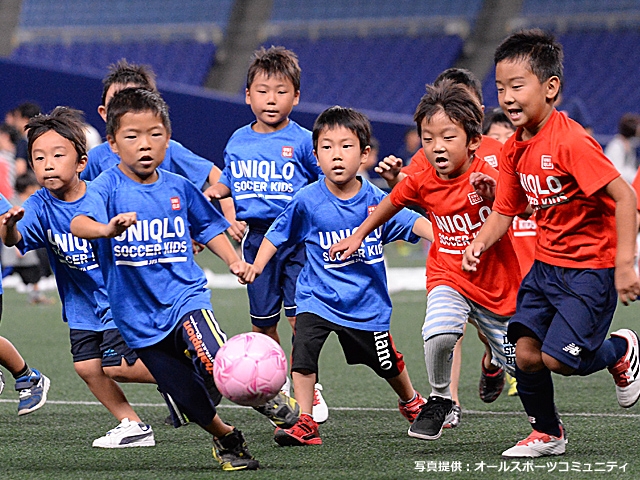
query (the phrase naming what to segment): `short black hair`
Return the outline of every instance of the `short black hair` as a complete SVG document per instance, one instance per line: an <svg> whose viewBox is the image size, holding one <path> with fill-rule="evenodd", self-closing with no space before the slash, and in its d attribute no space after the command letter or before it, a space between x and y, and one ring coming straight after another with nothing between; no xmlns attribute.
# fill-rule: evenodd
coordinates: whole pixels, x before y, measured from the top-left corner
<svg viewBox="0 0 640 480"><path fill-rule="evenodd" d="M638 134L638 128L640 125L640 115L633 113L626 113L622 115L619 121L618 128L618 133L626 138L632 138Z"/></svg>
<svg viewBox="0 0 640 480"><path fill-rule="evenodd" d="M24 129L27 131L28 151L28 160L33 165L32 152L34 141L48 131L52 130L68 140L72 143L78 156L78 160L87 155L87 149L86 134L84 128L83 112L64 106L58 106L50 114L41 114L31 118Z"/></svg>
<svg viewBox="0 0 640 480"><path fill-rule="evenodd" d="M2 123L1 125L0 123L0 133L4 133L8 135L11 142L15 145L17 144L21 137L19 132L18 131L15 127L11 125L6 123Z"/></svg>
<svg viewBox="0 0 640 480"><path fill-rule="evenodd" d="M105 106L106 96L109 89L113 84L119 84L124 86L130 84L136 87L145 88L151 90L157 90L155 78L155 74L150 66L130 63L124 58L108 67L109 71L108 75L103 79L103 90L100 104Z"/></svg>
<svg viewBox="0 0 640 480"><path fill-rule="evenodd" d="M367 117L363 114L351 108L347 108L336 105L325 110L319 115L314 123L312 134L313 146L316 151L318 147L318 140L321 133L324 129L330 129L341 126L353 132L358 138L360 145L360 152L363 153L366 147L370 146L371 136L371 126Z"/></svg>
<svg viewBox="0 0 640 480"><path fill-rule="evenodd" d="M443 71L434 81L434 85L437 85L441 82L446 79L452 80L456 83L464 85L470 88L472 92L477 96L481 106L483 103L482 85L479 79L475 75L474 73L467 69L453 67Z"/></svg>
<svg viewBox="0 0 640 480"><path fill-rule="evenodd" d="M515 131L516 127L512 123L504 112L501 108L495 108L485 115L483 123L483 129L482 133L486 135L490 129L493 124L498 124L507 126Z"/></svg>
<svg viewBox="0 0 640 480"><path fill-rule="evenodd" d="M497 48L494 55L494 61L496 65L503 61L522 61L527 62L532 73L537 77L539 81L543 82L554 76L559 77L561 89L563 84L563 63L564 55L562 46L552 34L536 28L518 31L508 36Z"/></svg>
<svg viewBox="0 0 640 480"><path fill-rule="evenodd" d="M478 100L471 92L469 88L451 80L444 80L437 85L427 85L427 93L422 97L414 115L414 119L417 125L418 132L422 137L422 122L425 118L428 121L439 112L444 112L452 121L461 124L467 136L467 144L475 137L481 136L483 116L482 108Z"/></svg>
<svg viewBox="0 0 640 480"><path fill-rule="evenodd" d="M14 113L20 115L22 118L29 119L41 113L41 107L37 104L33 102L24 102L19 105L14 109Z"/></svg>
<svg viewBox="0 0 640 480"><path fill-rule="evenodd" d="M255 78L259 73L263 73L268 77L277 76L281 76L291 81L296 92L300 91L300 82L301 70L298 61L297 55L292 51L280 46L272 46L266 50L263 46L254 52L247 76L246 88L249 89Z"/></svg>
<svg viewBox="0 0 640 480"><path fill-rule="evenodd" d="M110 101L107 107L107 119L106 132L111 138L115 138L115 134L118 130L120 126L120 119L127 113L137 113L149 111L158 116L159 116L169 135L171 134L171 125L168 110L168 106L158 92L153 91L143 88L127 88L118 92Z"/></svg>

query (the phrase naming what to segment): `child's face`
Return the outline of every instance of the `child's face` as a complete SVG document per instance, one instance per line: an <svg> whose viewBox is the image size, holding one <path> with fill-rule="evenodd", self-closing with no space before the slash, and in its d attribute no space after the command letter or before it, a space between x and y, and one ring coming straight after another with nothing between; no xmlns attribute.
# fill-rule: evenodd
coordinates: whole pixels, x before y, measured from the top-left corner
<svg viewBox="0 0 640 480"><path fill-rule="evenodd" d="M496 84L498 92L498 99L501 107L515 127L523 127L526 131L528 137L535 135L542 127L553 111L554 100L559 90L560 83L558 77L552 77L543 82L539 81L538 77L531 71L527 60L509 61L500 61L496 66Z"/></svg>
<svg viewBox="0 0 640 480"><path fill-rule="evenodd" d="M486 134L487 136L495 139L504 144L510 137L515 131L513 128L503 123L496 123L498 122L492 124Z"/></svg>
<svg viewBox="0 0 640 480"><path fill-rule="evenodd" d="M127 88L131 88L140 87L140 85L132 83L124 84L118 83L114 83L108 88L105 96L105 100L104 104L98 107L98 112L102 119L106 122L107 118L107 106L115 94L122 90Z"/></svg>
<svg viewBox="0 0 640 480"><path fill-rule="evenodd" d="M78 161L78 155L72 142L63 137L53 130L49 130L37 138L32 145L32 151L33 169L38 183L50 191L56 198L63 198L65 193L76 186L80 181L78 175L86 167L87 157L81 157Z"/></svg>
<svg viewBox="0 0 640 480"><path fill-rule="evenodd" d="M256 117L257 122L254 126L254 130L261 133L267 133L279 130L287 125L288 121L288 117L294 106L298 104L299 100L299 91L295 91L293 84L289 79L282 76L273 75L269 77L263 72L259 72L255 77L252 84L246 91L246 103L250 105L252 110Z"/></svg>
<svg viewBox="0 0 640 480"><path fill-rule="evenodd" d="M370 146L365 147L365 152L361 153L360 142L356 134L352 131L342 126L337 126L330 129L326 127L320 132L317 143L317 150L315 153L320 167L326 177L327 181L341 189L348 186L353 182L357 182L356 175L361 164L366 162L369 154Z"/></svg>
<svg viewBox="0 0 640 480"><path fill-rule="evenodd" d="M164 160L169 140L169 135L161 117L148 110L140 112L128 112L121 117L119 127L115 134L115 138L108 136L109 145L114 152L119 155L120 159L119 167L123 173L133 180L140 183L153 183L157 178L156 169Z"/></svg>
<svg viewBox="0 0 640 480"><path fill-rule="evenodd" d="M467 171L471 163L471 151L477 149L481 140L481 136L475 137L467 144L467 135L464 129L459 123L452 121L444 111L440 110L428 120L424 118L421 123L422 137L422 145L426 156L429 162L436 170L438 176L446 180L450 180L458 177Z"/></svg>

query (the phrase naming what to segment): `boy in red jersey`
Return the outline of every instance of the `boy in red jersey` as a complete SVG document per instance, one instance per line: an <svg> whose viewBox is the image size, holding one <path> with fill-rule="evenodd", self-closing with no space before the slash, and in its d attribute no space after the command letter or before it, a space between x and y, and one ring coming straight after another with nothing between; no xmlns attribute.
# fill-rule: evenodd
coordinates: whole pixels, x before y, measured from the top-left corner
<svg viewBox="0 0 640 480"><path fill-rule="evenodd" d="M486 339L479 333L479 337L486 347L481 363L481 374L479 382L479 397L486 403L490 403L496 400L503 390L506 376L504 370L492 363L491 349ZM386 180L391 189L406 176L415 174L431 167L422 147L411 159L410 164L402 168L403 160L393 156L385 157L374 170ZM462 412L458 391L462 360L462 336L456 345L453 355L450 389L454 406L450 420L445 424L444 428L454 428L460 424ZM434 82L436 86L445 80L450 80L457 84L464 85L479 102L484 111L482 88L482 84L471 71L461 68L450 68L443 71ZM497 140L486 135L482 135L482 140L475 154L497 170L502 143ZM524 268L521 259L531 258L533 254L526 251L527 246L521 246L514 235L513 245L521 266L521 272L529 268L533 260Z"/></svg>
<svg viewBox="0 0 640 480"><path fill-rule="evenodd" d="M409 429L409 436L432 441L440 437L444 424L450 420L453 408L450 389L451 371L451 353L468 319L487 337L491 348L493 361L512 373L514 368L514 350L506 339L507 322L515 310L516 293L521 279L516 256L509 238L505 238L491 254L492 260L484 263L478 277L462 271L459 262L465 248L473 238L491 212L491 201L480 196L470 182L471 175L478 172L497 178L498 172L474 154L481 141L482 110L478 101L465 86L446 80L435 86L428 86L426 95L422 98L414 116L430 166L418 173L404 178L350 237L332 246L330 254L342 253L343 260L359 248L363 240L370 232L393 216L404 206L416 205L426 210L432 222L435 237L427 262L427 311L422 331L424 341L425 361L432 391L427 402Z"/></svg>
<svg viewBox="0 0 640 480"><path fill-rule="evenodd" d="M625 304L636 299L640 286L634 267L635 238L637 230L635 195L596 143L581 126L553 107L561 88L563 72L563 48L550 34L534 29L514 33L505 39L495 52L496 80L499 103L518 130L503 147L500 174L493 211L476 237L466 249L462 266L465 271L474 271L488 261L484 257L508 229L514 216L530 203L536 211L537 243L534 265L523 281L518 296L517 310L509 324L509 339L517 344L516 371L519 395L534 430L528 437L502 453L504 457L535 457L564 454L566 442L563 427L556 412L551 372L567 375L587 375L607 367L614 377L618 402L623 407L633 406L640 395L638 338L635 332L625 329L618 330L605 340L619 298Z"/></svg>

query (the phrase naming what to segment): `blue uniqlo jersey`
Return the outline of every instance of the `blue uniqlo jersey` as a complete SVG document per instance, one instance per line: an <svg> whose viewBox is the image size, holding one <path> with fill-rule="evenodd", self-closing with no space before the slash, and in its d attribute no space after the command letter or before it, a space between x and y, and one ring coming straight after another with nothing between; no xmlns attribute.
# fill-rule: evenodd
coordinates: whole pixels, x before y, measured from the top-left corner
<svg viewBox="0 0 640 480"><path fill-rule="evenodd" d="M326 188L325 179L321 180L301 190L272 224L265 237L277 247L285 243L305 243L307 260L298 277L296 288L297 313L310 312L339 325L367 331L389 331L391 312L391 302L388 292L382 245L398 239L415 243L420 239L412 232L413 226L419 215L407 209L402 210L390 220L366 237L360 249L346 260L330 260L329 251L331 245L348 236L361 224L386 195L364 179L359 193L349 200L338 199Z"/></svg>
<svg viewBox="0 0 640 480"><path fill-rule="evenodd" d="M18 222L17 227L23 238L17 245L22 253L39 248L46 248L52 270L55 276L58 290L62 303L62 319L67 322L72 329L99 331L117 328L113 322L104 282L90 242L73 236L70 232L70 223L83 199L67 202L55 198L47 189L40 189L28 198L23 205L25 212L24 217Z"/></svg>
<svg viewBox="0 0 640 480"><path fill-rule="evenodd" d="M182 176L188 179L201 189L207 180L213 166L212 162L195 154L176 141L170 139L165 158L159 168ZM116 165L120 162L119 156L112 151L107 141L88 151L88 163L81 175L82 180L93 180L102 172Z"/></svg>
<svg viewBox="0 0 640 480"><path fill-rule="evenodd" d="M228 141L224 154L225 165L219 182L230 188L234 201L237 218L251 224L268 225L277 217L298 190L310 183L316 181L321 172L314 157L311 133L291 120L286 127L273 133L257 133L248 125L237 130Z"/></svg>
<svg viewBox="0 0 640 480"><path fill-rule="evenodd" d="M0 215L3 215L12 208L12 204L1 194L0 195ZM1 282L0 283L0 294L2 294L3 290ZM1 264L0 266L0 272L2 269Z"/></svg>
<svg viewBox="0 0 640 480"><path fill-rule="evenodd" d="M124 339L131 348L140 348L156 344L170 333L182 316L191 311L201 309L211 309L210 292L207 288L205 275L193 259L192 238L204 245L228 228L229 224L195 186L183 177L161 170L157 181L150 184L141 184L130 179L116 166L103 173L89 185L85 198L77 212L105 224L119 213L136 212L138 221L117 238L97 240L98 258L105 280L114 320Z"/></svg>

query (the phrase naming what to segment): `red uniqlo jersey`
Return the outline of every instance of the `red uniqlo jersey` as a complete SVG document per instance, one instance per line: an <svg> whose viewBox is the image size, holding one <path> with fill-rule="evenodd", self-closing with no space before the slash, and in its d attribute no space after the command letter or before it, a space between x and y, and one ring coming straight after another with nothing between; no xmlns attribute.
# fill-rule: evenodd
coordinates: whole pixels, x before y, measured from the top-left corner
<svg viewBox="0 0 640 480"><path fill-rule="evenodd" d="M465 272L461 269L463 252L479 231L491 211L491 204L478 195L468 179L472 172L479 171L497 179L498 172L484 161L475 157L468 171L456 179L444 180L438 177L434 168L428 168L416 174L408 176L395 186L389 196L392 203L397 207L416 205L425 209L432 221L435 239L429 251L427 262L427 291L439 285L447 285L478 304L499 315L510 316L515 312L516 296L521 280L520 271L510 236L505 236L482 256L476 272Z"/></svg>
<svg viewBox="0 0 640 480"><path fill-rule="evenodd" d="M534 253L536 241L536 224L533 216L528 220L515 218L513 224L513 246L517 255L521 271L523 276L530 270L534 260ZM476 152L476 156L484 160L494 168L499 170L499 160L503 144L491 137L483 136L480 146ZM402 169L402 172L408 175L414 174L426 168L429 164L423 149L421 148L412 158L410 164Z"/></svg>
<svg viewBox="0 0 640 480"><path fill-rule="evenodd" d="M529 202L536 209L537 237L536 259L552 265L571 268L614 268L616 247L615 203L602 188L620 175L613 165L604 155L600 146L580 125L555 109L548 121L534 137L526 141L515 141L521 137L521 128L504 145L500 162L501 167L494 208L499 213L510 216L521 213Z"/></svg>

